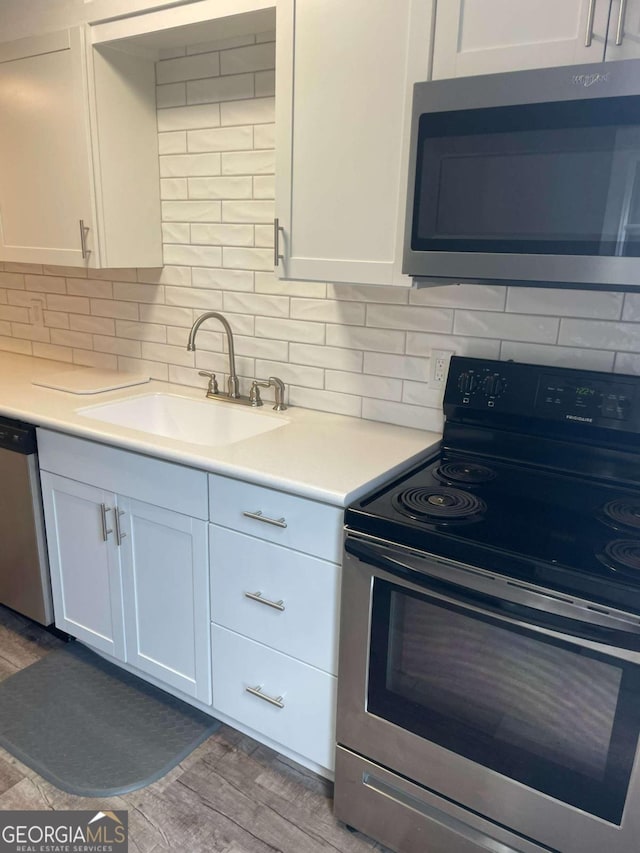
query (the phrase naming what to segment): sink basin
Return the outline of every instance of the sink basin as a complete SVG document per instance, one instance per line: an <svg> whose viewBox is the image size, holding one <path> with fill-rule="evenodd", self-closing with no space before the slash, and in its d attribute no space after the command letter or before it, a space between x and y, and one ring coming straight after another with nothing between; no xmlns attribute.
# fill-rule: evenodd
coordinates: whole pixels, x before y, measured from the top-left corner
<svg viewBox="0 0 640 853"><path fill-rule="evenodd" d="M156 435L206 446L221 446L244 440L284 426L288 421L280 416L268 414L234 404L208 400L199 400L166 393L153 393L114 402L85 407L75 411L79 415L96 420Z"/></svg>

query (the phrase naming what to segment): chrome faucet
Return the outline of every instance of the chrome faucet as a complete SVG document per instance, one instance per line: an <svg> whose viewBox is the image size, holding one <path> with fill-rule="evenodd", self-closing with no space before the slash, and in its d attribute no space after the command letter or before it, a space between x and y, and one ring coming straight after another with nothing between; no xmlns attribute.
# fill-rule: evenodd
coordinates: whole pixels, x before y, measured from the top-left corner
<svg viewBox="0 0 640 853"><path fill-rule="evenodd" d="M213 311L209 311L204 313L197 318L192 327L189 336L187 347L188 351L196 351L195 340L197 332L203 322L209 319L215 319L219 320L225 330L227 341L229 356L229 374L227 386L228 388L228 398L235 400L240 400L239 385L239 381L236 373L234 344L232 330L226 318L220 313Z"/></svg>

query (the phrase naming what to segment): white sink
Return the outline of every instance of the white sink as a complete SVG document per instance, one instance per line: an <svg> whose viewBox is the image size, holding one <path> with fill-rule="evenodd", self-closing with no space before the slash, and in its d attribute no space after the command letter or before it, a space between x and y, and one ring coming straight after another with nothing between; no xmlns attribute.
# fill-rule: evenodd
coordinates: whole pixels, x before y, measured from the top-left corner
<svg viewBox="0 0 640 853"><path fill-rule="evenodd" d="M208 446L221 446L244 440L281 427L288 423L286 418L261 412L235 404L211 400L199 400L166 393L153 393L114 402L85 407L75 411L79 415L99 421L178 440Z"/></svg>

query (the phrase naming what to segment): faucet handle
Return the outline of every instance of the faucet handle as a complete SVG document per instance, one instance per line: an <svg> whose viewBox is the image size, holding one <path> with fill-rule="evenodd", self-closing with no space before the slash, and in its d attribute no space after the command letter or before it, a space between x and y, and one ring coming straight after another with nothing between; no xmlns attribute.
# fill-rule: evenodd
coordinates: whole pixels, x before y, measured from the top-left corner
<svg viewBox="0 0 640 853"><path fill-rule="evenodd" d="M263 406L263 402L261 398L260 387L266 388L270 387L270 382L259 382L258 380L254 380L251 385L249 397L250 402L253 407L258 407Z"/></svg>
<svg viewBox="0 0 640 853"><path fill-rule="evenodd" d="M209 377L209 381L207 391L207 396L214 396L219 394L219 389L218 384L215 373L208 371L201 370L198 375Z"/></svg>

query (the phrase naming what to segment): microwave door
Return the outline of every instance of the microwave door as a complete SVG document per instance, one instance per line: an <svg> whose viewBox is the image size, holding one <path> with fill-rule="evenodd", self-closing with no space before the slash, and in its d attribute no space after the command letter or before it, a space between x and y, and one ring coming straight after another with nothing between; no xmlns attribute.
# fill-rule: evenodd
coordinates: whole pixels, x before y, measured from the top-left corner
<svg viewBox="0 0 640 853"><path fill-rule="evenodd" d="M615 239L615 256L640 257L640 127L619 128L617 135L616 146L612 161L609 190L603 224L603 241Z"/></svg>

